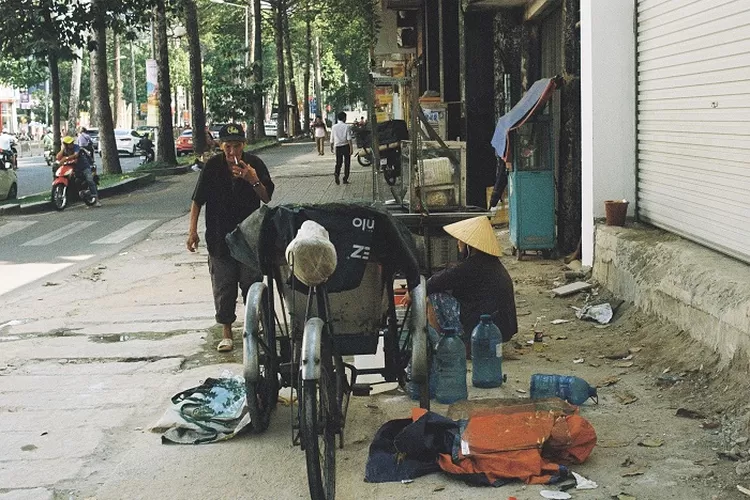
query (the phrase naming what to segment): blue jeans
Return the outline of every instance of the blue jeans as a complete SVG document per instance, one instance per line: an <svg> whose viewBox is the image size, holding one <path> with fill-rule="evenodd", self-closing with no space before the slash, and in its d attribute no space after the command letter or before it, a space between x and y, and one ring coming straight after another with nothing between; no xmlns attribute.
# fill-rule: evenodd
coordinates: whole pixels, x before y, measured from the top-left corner
<svg viewBox="0 0 750 500"><path fill-rule="evenodd" d="M98 192L96 184L94 181L93 174L91 167L86 166L82 170L88 184L90 192L93 196L98 197Z"/></svg>

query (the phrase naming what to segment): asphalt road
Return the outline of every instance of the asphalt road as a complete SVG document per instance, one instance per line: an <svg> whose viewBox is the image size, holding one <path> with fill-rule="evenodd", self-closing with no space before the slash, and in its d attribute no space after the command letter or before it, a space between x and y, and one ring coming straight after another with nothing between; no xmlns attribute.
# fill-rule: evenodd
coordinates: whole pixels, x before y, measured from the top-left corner
<svg viewBox="0 0 750 500"><path fill-rule="evenodd" d="M46 194L51 188L52 177L51 168L46 163L42 155L36 155L34 156L20 157L18 161L19 167L17 171L18 181L18 197L45 192ZM120 161L123 172L133 171L140 163L140 157L136 156L135 157L121 156ZM101 159L97 156L97 166L101 168Z"/></svg>

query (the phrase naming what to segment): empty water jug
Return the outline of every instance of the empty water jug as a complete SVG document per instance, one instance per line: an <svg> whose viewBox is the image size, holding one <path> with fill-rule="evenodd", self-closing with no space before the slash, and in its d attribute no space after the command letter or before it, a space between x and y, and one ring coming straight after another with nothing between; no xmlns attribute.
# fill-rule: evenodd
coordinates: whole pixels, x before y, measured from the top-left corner
<svg viewBox="0 0 750 500"><path fill-rule="evenodd" d="M502 338L500 330L492 321L491 315L481 315L479 324L474 328L471 337L472 369L472 386L480 388L491 388L501 386L503 382L502 363Z"/></svg>
<svg viewBox="0 0 750 500"><path fill-rule="evenodd" d="M450 404L460 400L467 399L468 393L466 378L466 350L465 345L456 332L454 328L446 328L443 337L438 344L433 362L435 366L436 383L435 395L438 402L445 404Z"/></svg>
<svg viewBox="0 0 750 500"><path fill-rule="evenodd" d="M598 397L596 389L592 387L584 380L578 377L572 376L540 374L535 374L531 376L530 389L530 394L532 399L539 399L553 397L557 397L575 405L580 406L590 397L598 404Z"/></svg>

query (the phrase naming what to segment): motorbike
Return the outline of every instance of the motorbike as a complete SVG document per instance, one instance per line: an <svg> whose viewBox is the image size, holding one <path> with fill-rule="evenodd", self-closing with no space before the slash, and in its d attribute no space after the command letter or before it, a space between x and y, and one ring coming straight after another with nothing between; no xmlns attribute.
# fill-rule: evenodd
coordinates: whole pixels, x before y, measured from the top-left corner
<svg viewBox="0 0 750 500"><path fill-rule="evenodd" d="M77 193L78 197L88 206L92 206L98 201L89 189L88 183L83 172L75 169L76 160L69 160L64 162L54 161L55 175L52 186L51 200L55 209L61 211L65 209L71 199L71 193ZM96 166L92 164L92 171L95 181L97 183Z"/></svg>
<svg viewBox="0 0 750 500"><path fill-rule="evenodd" d="M154 162L155 158L155 154L153 149L145 149L139 148L140 162L140 166L145 164Z"/></svg>
<svg viewBox="0 0 750 500"><path fill-rule="evenodd" d="M48 166L52 166L52 165L55 161L55 155L54 151L50 150L46 150L45 152L44 150L44 159Z"/></svg>

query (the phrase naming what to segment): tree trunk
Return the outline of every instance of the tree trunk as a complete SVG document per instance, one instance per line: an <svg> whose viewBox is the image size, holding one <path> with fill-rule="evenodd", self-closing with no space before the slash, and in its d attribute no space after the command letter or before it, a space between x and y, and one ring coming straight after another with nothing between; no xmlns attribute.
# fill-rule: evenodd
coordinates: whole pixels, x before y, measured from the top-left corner
<svg viewBox="0 0 750 500"><path fill-rule="evenodd" d="M274 5L274 24L277 62L278 94L277 129L277 137L282 138L287 136L286 118L287 116L287 99L286 80L284 62L284 38L283 34L284 23L283 23L285 4L284 0L278 0Z"/></svg>
<svg viewBox="0 0 750 500"><path fill-rule="evenodd" d="M120 40L117 32L113 30L114 67L114 82L113 111L113 121L116 127L123 125L119 122L123 119L120 112L120 105L122 97L122 90L123 86L122 81L122 76L120 60L121 53L120 46Z"/></svg>
<svg viewBox="0 0 750 500"><path fill-rule="evenodd" d="M90 125L95 127L99 124L97 106L98 98L95 84L94 83L97 79L97 73L96 50L89 51L89 64L90 90L89 113L89 121Z"/></svg>
<svg viewBox="0 0 750 500"><path fill-rule="evenodd" d="M122 173L114 135L114 126L109 98L106 45L106 25L105 20L107 0L93 0L92 4L93 22L93 28L96 45L95 66L95 79L92 83L92 88L96 88L99 132L99 145L101 153L103 173L118 174Z"/></svg>
<svg viewBox="0 0 750 500"><path fill-rule="evenodd" d="M72 66L71 82L67 121L69 130L75 130L77 124L79 112L80 92L83 62L83 51L81 48L77 48L74 52L74 58Z"/></svg>
<svg viewBox="0 0 750 500"><path fill-rule="evenodd" d="M291 36L289 28L288 13L286 6L282 12L283 16L283 28L286 57L288 68L289 91L291 104L291 122L289 125L289 135L293 137L299 133L299 110L298 99L294 74L294 62L292 57L291 44Z"/></svg>
<svg viewBox="0 0 750 500"><path fill-rule="evenodd" d="M304 78L304 93L303 97L304 101L304 111L303 130L306 135L310 135L310 89L312 49L311 26L310 14L306 12L306 60Z"/></svg>
<svg viewBox="0 0 750 500"><path fill-rule="evenodd" d="M199 132L205 130L206 122L205 109L203 103L203 85L201 55L196 4L194 0L187 0L184 4L184 9L189 55L189 62L191 78L191 124L194 132L193 137L193 144L196 154L202 154L206 149L205 134Z"/></svg>
<svg viewBox="0 0 750 500"><path fill-rule="evenodd" d="M257 86L263 82L262 48L261 31L262 24L261 13L261 0L253 0L253 20L254 28L253 32L254 36L253 50L253 81L256 85L256 95L254 103L254 114L255 118L254 122L255 134L255 139L261 139L266 137L264 126L265 116L265 112L263 104L263 94L259 91Z"/></svg>
<svg viewBox="0 0 750 500"><path fill-rule="evenodd" d="M315 89L318 113L325 120L326 116L324 112L325 111L322 96L322 81L321 72L320 49L320 40L318 35L316 35L315 44Z"/></svg>
<svg viewBox="0 0 750 500"><path fill-rule="evenodd" d="M52 96L52 119L53 129L54 151L59 151L61 147L61 133L60 129L61 119L61 110L60 99L61 95L60 88L60 77L57 53L52 48L48 52L48 64L50 75L50 84Z"/></svg>
<svg viewBox="0 0 750 500"><path fill-rule="evenodd" d="M159 122L157 152L157 161L164 162L171 165L176 165L176 161L171 110L170 79L168 55L167 24L164 0L157 0L155 10L156 59L157 67L157 80L159 104Z"/></svg>

